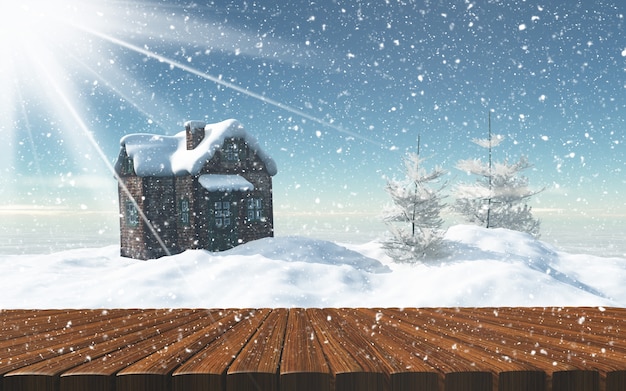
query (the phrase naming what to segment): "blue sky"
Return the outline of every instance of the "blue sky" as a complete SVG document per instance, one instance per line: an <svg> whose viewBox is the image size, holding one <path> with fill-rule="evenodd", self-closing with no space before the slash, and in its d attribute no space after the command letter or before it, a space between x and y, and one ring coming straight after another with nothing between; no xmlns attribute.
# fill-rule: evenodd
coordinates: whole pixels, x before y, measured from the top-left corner
<svg viewBox="0 0 626 391"><path fill-rule="evenodd" d="M420 133L426 164L440 165L450 171L449 184L474 180L454 168L457 159L484 158L486 152L469 140L487 137L487 112L492 111L492 131L507 138L494 152L495 160L516 159L525 154L535 167L527 172L532 187L547 189L532 201L536 209L557 208L566 213L625 214L626 55L625 6L622 1L376 1L296 2L268 5L264 2L216 1L207 6L185 1L28 1L2 6L0 85L2 89L0 131L4 146L0 162L0 204L5 211L38 207L74 210L116 210L117 187L110 171L123 135L138 132L174 134L191 118L214 123L229 118L238 118L276 160L279 172L274 181L275 209L281 215L341 213L376 214L387 201L384 177L400 176L403 155L414 150Z"/></svg>

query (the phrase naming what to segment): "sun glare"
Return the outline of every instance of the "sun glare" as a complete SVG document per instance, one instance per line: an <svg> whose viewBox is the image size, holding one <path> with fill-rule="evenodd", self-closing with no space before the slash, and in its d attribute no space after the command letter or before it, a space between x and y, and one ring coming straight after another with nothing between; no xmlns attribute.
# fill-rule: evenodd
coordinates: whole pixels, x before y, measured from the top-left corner
<svg viewBox="0 0 626 391"><path fill-rule="evenodd" d="M72 13L72 2L67 0L26 0L28 1L4 2L0 7L0 41L3 46L30 45L38 46L42 39L47 40L53 39L57 40L69 38L64 33L63 23Z"/></svg>
<svg viewBox="0 0 626 391"><path fill-rule="evenodd" d="M118 116L112 121L123 122L127 115L147 118L152 124L166 118L170 129L172 120L181 120L180 112L166 103L160 104L160 97L151 90L150 73L137 71L147 63L151 70L175 71L175 77L191 76L209 81L236 92L348 135L371 143L375 142L333 123L248 89L221 75L217 76L200 69L189 60L180 60L180 47L193 46L231 50L272 57L254 48L254 40L244 31L227 29L227 40L222 35L222 24L216 26L205 18L189 18L184 7L137 1L61 0L19 0L0 3L0 107L0 139L9 145L9 153L0 154L0 170L6 174L0 187L9 188L14 185L9 174L19 169L25 175L50 180L51 173L58 179L68 175L102 175L103 163L111 172L110 162L99 143L110 145L110 133L101 118ZM58 166L51 165L44 155L53 154L64 162ZM111 112L95 113L110 104ZM134 113L120 113L129 107ZM122 66L120 58L130 59Z"/></svg>
<svg viewBox="0 0 626 391"><path fill-rule="evenodd" d="M75 66L73 58L80 58L87 47L85 34L74 27L76 22L95 24L93 3L88 1L64 0L22 0L18 1L3 1L0 5L0 88L2 92L0 114L0 136L9 147L9 152L0 155L0 166L3 172L12 173L25 163L32 167L27 174L38 177L42 175L40 162L44 160L44 155L51 149L60 145L71 160L81 162L80 154L89 148L89 131L81 113L85 105L76 89L79 83L73 71ZM53 147L47 140L57 140Z"/></svg>
<svg viewBox="0 0 626 391"><path fill-rule="evenodd" d="M33 22L34 15L39 15L39 12L33 12L31 5L29 3L11 2L4 2L0 6L0 38L2 43L8 43L21 36L23 32L29 32L28 26Z"/></svg>

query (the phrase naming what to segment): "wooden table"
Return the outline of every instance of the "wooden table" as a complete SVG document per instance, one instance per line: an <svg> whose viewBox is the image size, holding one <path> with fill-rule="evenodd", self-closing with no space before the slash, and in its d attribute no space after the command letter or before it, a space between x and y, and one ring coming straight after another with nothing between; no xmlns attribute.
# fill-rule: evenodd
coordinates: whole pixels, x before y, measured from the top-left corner
<svg viewBox="0 0 626 391"><path fill-rule="evenodd" d="M0 390L75 390L96 391L185 390L253 391L262 390L300 391L349 390L367 391L390 390L477 391L498 390L609 391L626 389L626 308L516 308L458 308L194 309L0 310Z"/></svg>

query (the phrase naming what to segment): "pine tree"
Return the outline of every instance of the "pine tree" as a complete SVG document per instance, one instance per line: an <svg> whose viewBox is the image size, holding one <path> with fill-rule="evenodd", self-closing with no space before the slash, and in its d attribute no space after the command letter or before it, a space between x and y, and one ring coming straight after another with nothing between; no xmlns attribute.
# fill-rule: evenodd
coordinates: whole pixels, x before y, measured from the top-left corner
<svg viewBox="0 0 626 391"><path fill-rule="evenodd" d="M531 191L528 186L528 179L519 172L531 167L526 157L522 157L516 162L511 164L507 161L492 163L492 148L498 145L504 140L503 136L492 136L490 122L489 120L489 139L472 139L475 144L489 149L489 158L487 163L477 159L461 160L455 165L460 170L479 176L474 184L462 184L457 186L455 190L455 202L453 209L465 217L469 222L478 224L490 228L504 228L526 232L538 238L540 227L540 221L532 216L531 207L526 204L529 198L541 191Z"/></svg>
<svg viewBox="0 0 626 391"><path fill-rule="evenodd" d="M413 263L426 255L427 250L436 251L436 246L442 240L444 232L441 228L443 221L439 215L443 208L442 193L445 183L436 188L431 188L429 184L439 180L447 172L438 167L429 172L422 169L420 164L424 161L419 156L419 148L417 153L409 153L404 160L406 177L402 180L387 180L386 191L392 198L393 206L385 211L383 218L387 225L391 235L381 244L389 256L393 258L396 262Z"/></svg>

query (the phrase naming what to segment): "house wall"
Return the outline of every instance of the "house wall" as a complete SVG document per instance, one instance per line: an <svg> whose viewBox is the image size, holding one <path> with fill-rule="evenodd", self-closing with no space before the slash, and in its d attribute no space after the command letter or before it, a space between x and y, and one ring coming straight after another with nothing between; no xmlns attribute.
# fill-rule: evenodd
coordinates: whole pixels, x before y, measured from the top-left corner
<svg viewBox="0 0 626 391"><path fill-rule="evenodd" d="M201 225L202 221L201 215L199 215L199 211L197 181L193 176L182 176L175 179L176 196L177 236L177 242L178 246L181 250L186 249L195 249L199 248L198 229ZM189 212L183 210L182 201L188 201Z"/></svg>
<svg viewBox="0 0 626 391"><path fill-rule="evenodd" d="M266 237L273 237L274 230L273 227L273 211L272 188L272 179L266 172L262 171L248 172L243 176L255 186L255 191L248 193L242 202L245 207L248 198L261 198L263 201L263 210L264 220L249 222L246 215L247 210L244 206L242 215L239 221L241 225L240 233L240 238L243 243Z"/></svg>
<svg viewBox="0 0 626 391"><path fill-rule="evenodd" d="M251 191L215 192L210 192L200 186L197 180L193 181L197 196L194 202L194 206L196 213L194 217L197 246L186 248L202 248L214 251L220 251L250 241L273 236L273 213L272 180L265 170L238 173L243 176L254 185L255 190ZM231 240L227 232L215 228L214 220L215 211L212 204L217 200L226 200L232 202L233 224L230 230L237 240ZM260 221L248 221L247 203L250 198L262 199L264 218ZM225 243L230 241L232 245Z"/></svg>
<svg viewBox="0 0 626 391"><path fill-rule="evenodd" d="M120 252L122 256L138 259L151 259L180 252L177 230L174 178L142 177L131 175L121 179L125 184L130 196L119 185L120 219ZM151 224L153 229L148 226L139 213L137 213L137 223L133 224L129 219L128 206L131 201L131 195L135 200L137 205Z"/></svg>
<svg viewBox="0 0 626 391"><path fill-rule="evenodd" d="M146 249L151 258L156 258L170 254L175 254L180 252L177 241L177 216L175 186L175 177L143 177L144 209L144 213L151 224L154 230L147 230L145 235Z"/></svg>
<svg viewBox="0 0 626 391"><path fill-rule="evenodd" d="M148 255L145 244L146 227L138 214L139 222L135 225L129 223L127 207L131 201L131 197L125 192L121 183L118 185L119 193L120 219L120 252L121 256L139 259L147 259ZM144 209L143 182L141 178L133 176L119 178L123 183L130 194L135 200L140 210Z"/></svg>
<svg viewBox="0 0 626 391"><path fill-rule="evenodd" d="M232 174L241 175L254 185L255 190L251 192L234 192L228 195L237 205L235 219L236 223L233 228L239 239L237 244L240 244L266 237L273 237L273 221L272 179L268 173L262 160L241 140L236 140L242 151L239 161L233 162L227 160L219 150L203 168L200 174ZM195 180L198 188L197 206L199 221L197 235L201 248L216 250L215 239L211 237L212 233L211 229L213 212L209 202L209 198L217 196L203 189ZM247 218L247 201L250 197L263 199L265 220L249 222ZM225 144L234 141L232 140L225 140Z"/></svg>
<svg viewBox="0 0 626 391"><path fill-rule="evenodd" d="M210 212L208 202L209 204L209 193L199 185L197 179L195 179L196 193L194 209L195 207L195 213L196 231L195 236L198 241L197 248L208 249L210 240L209 224Z"/></svg>

